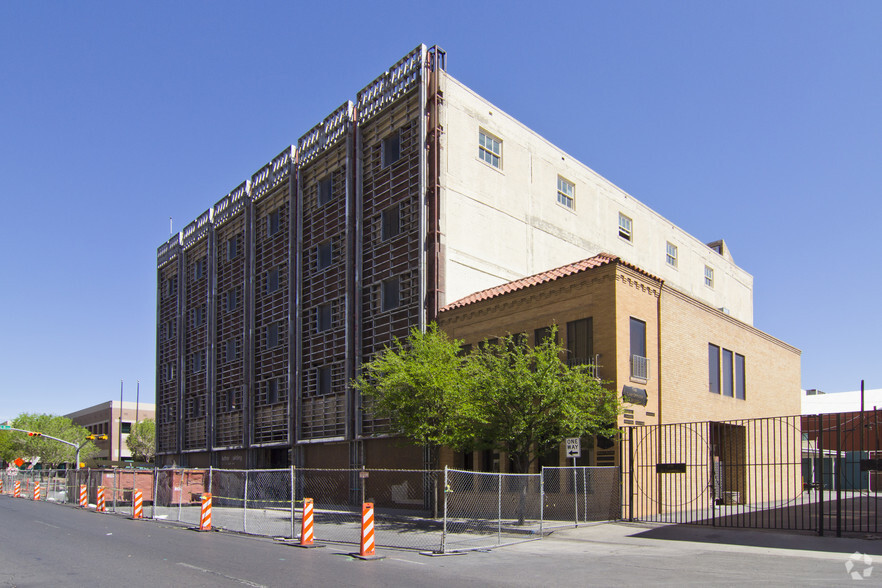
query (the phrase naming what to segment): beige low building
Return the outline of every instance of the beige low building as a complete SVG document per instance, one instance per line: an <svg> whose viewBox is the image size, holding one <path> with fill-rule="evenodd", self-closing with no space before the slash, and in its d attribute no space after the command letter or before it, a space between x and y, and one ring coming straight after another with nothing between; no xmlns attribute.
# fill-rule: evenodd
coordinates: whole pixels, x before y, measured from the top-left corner
<svg viewBox="0 0 882 588"><path fill-rule="evenodd" d="M155 419L155 405L151 403L144 403L109 401L65 415L76 424L84 427L91 433L97 435L107 435L108 439L93 441L100 451L92 457L98 463L131 460L131 453L126 444L126 440L134 423L143 421L147 419Z"/></svg>
<svg viewBox="0 0 882 588"><path fill-rule="evenodd" d="M618 420L620 426L742 419L800 414L800 350L667 285L664 281L609 253L600 255L479 292L445 306L439 314L439 325L449 336L474 344L511 333L526 335L528 342L534 343L555 323L558 327L558 338L567 352L567 362L596 365L597 376L620 394L624 409ZM605 440L584 439L580 465L618 465L618 450ZM476 470L506 470L498 455L476 455L457 457ZM562 446L557 455L545 456L541 465L566 465Z"/></svg>

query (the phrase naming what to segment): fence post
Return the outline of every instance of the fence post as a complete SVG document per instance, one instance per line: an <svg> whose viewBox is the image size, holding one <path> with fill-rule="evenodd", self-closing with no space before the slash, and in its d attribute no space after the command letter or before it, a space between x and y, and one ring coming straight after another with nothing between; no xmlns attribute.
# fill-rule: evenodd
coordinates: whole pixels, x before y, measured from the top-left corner
<svg viewBox="0 0 882 588"><path fill-rule="evenodd" d="M152 505L151 514L151 518L154 519L156 518L156 509L158 497L158 467L154 466L153 476L153 480L154 484Z"/></svg>
<svg viewBox="0 0 882 588"><path fill-rule="evenodd" d="M247 534L247 508L248 486L249 472L247 469L245 472L245 479L243 501L243 532Z"/></svg>
<svg viewBox="0 0 882 588"><path fill-rule="evenodd" d="M574 516L575 526L577 529L579 520L578 517L578 496L577 475L577 471L574 463L574 467L572 469L573 481L574 503ZM575 463L575 458L573 460Z"/></svg>
<svg viewBox="0 0 882 588"><path fill-rule="evenodd" d="M501 544L501 525L502 527L501 518L502 486L502 474L501 471L498 475L498 494L497 517L497 545Z"/></svg>
<svg viewBox="0 0 882 588"><path fill-rule="evenodd" d="M210 494L212 493L213 473L213 467L209 465L209 469L208 476L209 474L208 487L208 493Z"/></svg>
<svg viewBox="0 0 882 588"><path fill-rule="evenodd" d="M446 553L447 518L447 503L449 491L448 466L444 465L444 487L443 522L440 553Z"/></svg>
<svg viewBox="0 0 882 588"><path fill-rule="evenodd" d="M291 540L298 536L296 534L297 531L294 527L294 510L295 506L294 479L294 467L292 464L291 469Z"/></svg>
<svg viewBox="0 0 882 588"><path fill-rule="evenodd" d="M635 470L634 447L634 427L629 427L628 444L628 476L629 474L628 490L629 521L633 522L635 520L634 513L634 482Z"/></svg>
<svg viewBox="0 0 882 588"><path fill-rule="evenodd" d="M818 455L818 473L820 481L819 485L818 502L818 534L823 537L825 524L824 517L824 486L825 482L824 475L823 433L824 435L823 422L823 415L817 414L817 431L818 435L817 439Z"/></svg>
<svg viewBox="0 0 882 588"><path fill-rule="evenodd" d="M540 527L539 532L540 540L544 538L543 530L544 520L544 473L545 467L541 465L540 470L540 476L539 480L540 484Z"/></svg>
<svg viewBox="0 0 882 588"><path fill-rule="evenodd" d="M842 504L841 499L842 481L842 448L841 413L837 413L836 444L836 457L834 463L834 467L836 491L836 506L837 510L836 519L836 536L841 538L841 526Z"/></svg>

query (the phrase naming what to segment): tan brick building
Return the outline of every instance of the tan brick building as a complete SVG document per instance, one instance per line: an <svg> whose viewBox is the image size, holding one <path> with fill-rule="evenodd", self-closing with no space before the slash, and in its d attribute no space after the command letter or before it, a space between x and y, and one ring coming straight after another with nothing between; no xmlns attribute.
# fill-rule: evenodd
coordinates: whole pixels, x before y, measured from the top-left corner
<svg viewBox="0 0 882 588"><path fill-rule="evenodd" d="M558 326L558 338L567 351L567 362L596 364L598 377L619 393L624 407L618 425L630 425L727 420L800 414L800 350L689 296L617 256L601 254L594 257L478 292L441 308L438 324L451 336L471 344L512 333L524 333L530 343L540 338L553 323ZM611 465L619 461L614 447L602 440L583 440L583 465ZM498 456L473 456L475 469L496 469ZM546 456L543 465L565 465L562 449L557 456Z"/></svg>

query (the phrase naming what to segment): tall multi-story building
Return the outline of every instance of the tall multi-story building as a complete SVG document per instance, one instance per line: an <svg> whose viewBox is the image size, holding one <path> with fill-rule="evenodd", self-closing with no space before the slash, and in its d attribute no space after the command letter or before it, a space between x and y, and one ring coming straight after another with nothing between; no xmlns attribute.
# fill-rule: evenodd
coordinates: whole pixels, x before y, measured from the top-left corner
<svg viewBox="0 0 882 588"><path fill-rule="evenodd" d="M443 50L420 45L276 157L158 249L157 265L157 452L159 462L230 467L389 465L421 467L419 452L387 452L395 443L348 385L362 363L393 340L433 320L443 305L482 290L604 252L616 255L663 279L666 285L748 324L752 324L752 277L735 264L724 242L702 243L562 151L447 74Z"/></svg>

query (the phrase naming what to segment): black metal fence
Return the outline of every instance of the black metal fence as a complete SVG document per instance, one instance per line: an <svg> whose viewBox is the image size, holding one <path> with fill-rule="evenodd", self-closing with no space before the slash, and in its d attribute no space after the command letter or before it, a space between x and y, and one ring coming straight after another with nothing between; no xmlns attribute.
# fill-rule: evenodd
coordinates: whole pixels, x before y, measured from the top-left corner
<svg viewBox="0 0 882 588"><path fill-rule="evenodd" d="M821 535L826 533L879 532L882 527L879 510L882 456L880 444L880 410L827 415L812 415L627 427L622 442L623 485L623 517L633 520L750 528L814 531Z"/></svg>

